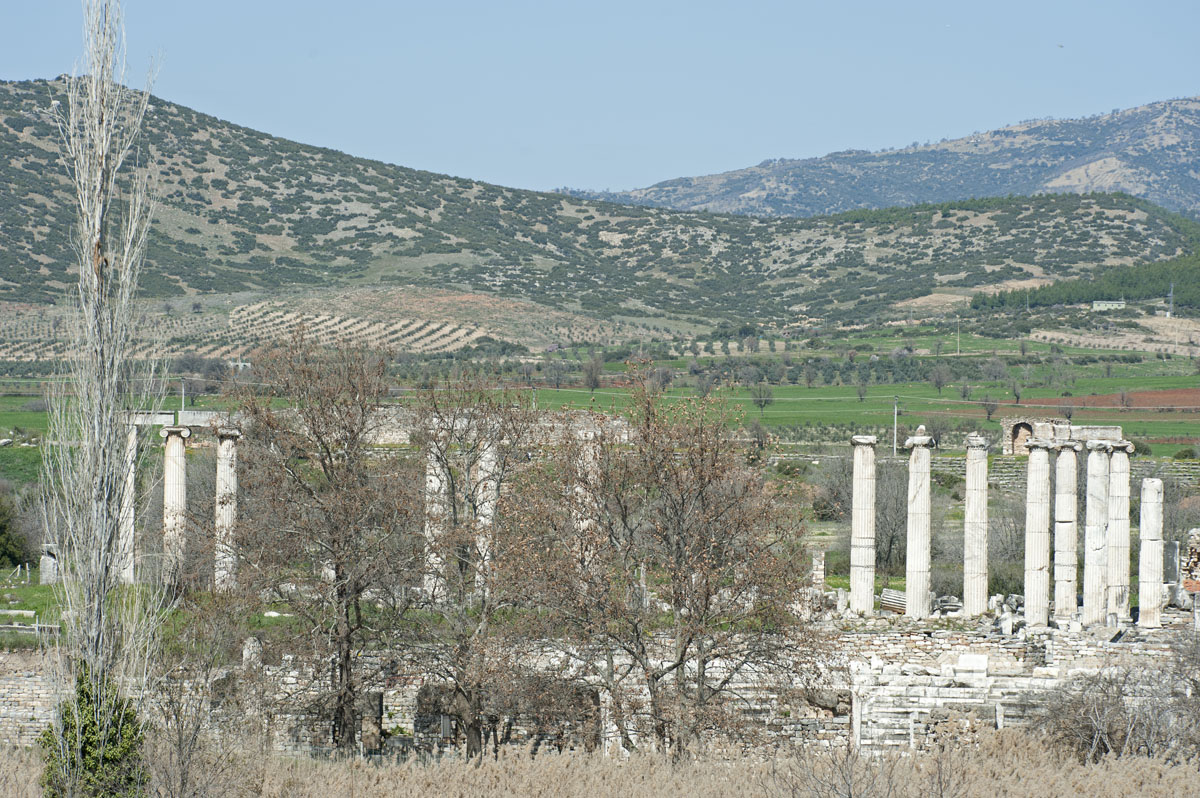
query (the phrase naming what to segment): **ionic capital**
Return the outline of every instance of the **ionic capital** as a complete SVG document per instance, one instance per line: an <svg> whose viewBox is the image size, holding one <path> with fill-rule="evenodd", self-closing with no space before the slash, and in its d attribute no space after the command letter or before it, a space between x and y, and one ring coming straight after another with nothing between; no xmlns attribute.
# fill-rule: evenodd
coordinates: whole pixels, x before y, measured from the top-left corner
<svg viewBox="0 0 1200 798"><path fill-rule="evenodd" d="M871 435L856 435L851 438L851 446L875 446L877 443L877 436Z"/></svg>
<svg viewBox="0 0 1200 798"><path fill-rule="evenodd" d="M967 435L965 439L965 444L967 449L988 449L990 444L986 437L978 433L973 432Z"/></svg>
<svg viewBox="0 0 1200 798"><path fill-rule="evenodd" d="M159 436L165 439L173 435L185 439L191 436L192 432L191 428L186 426L165 426L159 429Z"/></svg>

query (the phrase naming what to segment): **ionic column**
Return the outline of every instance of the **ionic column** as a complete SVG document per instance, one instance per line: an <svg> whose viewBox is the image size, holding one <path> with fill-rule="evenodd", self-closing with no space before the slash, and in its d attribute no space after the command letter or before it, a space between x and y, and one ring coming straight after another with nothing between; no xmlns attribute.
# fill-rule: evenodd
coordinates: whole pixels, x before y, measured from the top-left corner
<svg viewBox="0 0 1200 798"><path fill-rule="evenodd" d="M165 440L164 463L164 495L163 502L164 514L163 537L164 563L164 577L167 584L176 586L182 577L186 548L186 456L185 441L191 434L190 428L182 426L168 426L160 429L159 433Z"/></svg>
<svg viewBox="0 0 1200 798"><path fill-rule="evenodd" d="M1160 479L1148 478L1142 480L1140 510L1139 596L1139 614L1138 627L1155 628L1161 625L1161 609L1164 603L1163 588L1163 484Z"/></svg>
<svg viewBox="0 0 1200 798"><path fill-rule="evenodd" d="M1069 620L1077 610L1077 467L1077 452L1083 447L1078 441L1063 441L1056 444L1054 527L1054 583L1055 619Z"/></svg>
<svg viewBox="0 0 1200 798"><path fill-rule="evenodd" d="M1025 531L1024 581L1025 585L1025 619L1028 626L1045 626L1048 622L1050 540L1050 497L1049 440L1032 437L1028 442L1029 452L1028 463Z"/></svg>
<svg viewBox="0 0 1200 798"><path fill-rule="evenodd" d="M921 620L930 614L931 504L930 482L932 437L925 434L924 425L918 427L916 434L905 442L906 448L911 448L909 471L906 573L906 616Z"/></svg>
<svg viewBox="0 0 1200 798"><path fill-rule="evenodd" d="M489 586L487 577L491 559L491 530L499 497L499 486L497 478L498 459L495 444L487 443L480 451L476 465L477 471L475 488L478 492L476 498L476 547L479 560L476 564L476 587L485 592Z"/></svg>
<svg viewBox="0 0 1200 798"><path fill-rule="evenodd" d="M1129 455L1132 451L1132 444L1127 441L1121 441L1115 444L1110 455L1109 474L1107 553L1107 614L1115 614L1122 621L1130 621L1129 601L1130 581L1130 534L1129 513L1130 491L1130 466Z"/></svg>
<svg viewBox="0 0 1200 798"><path fill-rule="evenodd" d="M875 485L876 477L875 454L876 436L860 435L851 438L853 457L852 518L850 562L850 609L854 612L863 615L873 614L874 604L875 561Z"/></svg>
<svg viewBox="0 0 1200 798"><path fill-rule="evenodd" d="M135 555L135 514L137 471L138 431L137 426L131 422L128 426L125 453L125 477L120 504L118 548L118 571L121 584L133 584L135 577L134 569Z"/></svg>
<svg viewBox="0 0 1200 798"><path fill-rule="evenodd" d="M972 433L966 437L966 470L964 532L964 576L963 609L968 617L983 614L987 609L988 565L988 490L987 478L988 466L987 456L988 440L978 433Z"/></svg>
<svg viewBox="0 0 1200 798"><path fill-rule="evenodd" d="M1107 543L1106 536L1108 514L1109 452L1112 442L1092 440L1087 442L1088 453L1085 515L1084 566L1084 602L1081 620L1084 625L1103 624L1106 618Z"/></svg>
<svg viewBox="0 0 1200 798"><path fill-rule="evenodd" d="M217 450L214 529L215 533L214 583L217 590L229 590L236 587L237 556L234 541L234 528L236 523L238 483L237 464L237 442L241 436L240 431L230 428L219 428L217 432L218 443Z"/></svg>
<svg viewBox="0 0 1200 798"><path fill-rule="evenodd" d="M442 469L442 462L432 445L427 454L424 499L425 516L424 531L427 547L427 557L423 582L423 589L427 597L433 598L440 597L443 593L443 561L439 552L445 530L445 525L449 509L447 496L448 484Z"/></svg>

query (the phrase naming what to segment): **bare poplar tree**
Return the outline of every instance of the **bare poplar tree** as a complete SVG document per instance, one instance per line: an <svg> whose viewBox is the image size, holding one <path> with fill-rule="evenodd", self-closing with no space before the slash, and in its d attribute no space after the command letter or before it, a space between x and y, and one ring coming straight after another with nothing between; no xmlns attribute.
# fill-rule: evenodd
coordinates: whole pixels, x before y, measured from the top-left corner
<svg viewBox="0 0 1200 798"><path fill-rule="evenodd" d="M139 327L135 299L154 204L147 171L135 164L135 144L147 106L148 94L124 86L124 43L121 10L117 1L89 0L85 4L83 74L68 80L66 109L55 112L78 212L73 238L78 279L72 346L68 346L64 379L50 397L47 443L43 448L44 517L49 539L56 543L61 578L57 590L63 620L57 659L64 701L46 745L49 758L47 785L71 795L117 791L105 778L127 785L140 779L140 765L121 773L99 774L84 761L102 761L112 746L140 739L140 730L128 727L145 685L164 593L148 584L144 589L122 589L119 583L124 556L119 536L121 512L133 483L127 482L128 411L149 406L150 369L132 358Z"/></svg>

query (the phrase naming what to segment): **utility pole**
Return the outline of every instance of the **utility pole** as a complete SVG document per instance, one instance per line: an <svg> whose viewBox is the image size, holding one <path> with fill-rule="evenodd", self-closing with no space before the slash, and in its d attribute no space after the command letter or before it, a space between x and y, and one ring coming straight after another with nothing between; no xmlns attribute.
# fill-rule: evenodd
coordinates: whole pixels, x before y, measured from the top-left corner
<svg viewBox="0 0 1200 798"><path fill-rule="evenodd" d="M1174 285L1173 281L1170 285L1169 296L1168 294L1169 306L1167 315L1168 319L1173 317L1173 295Z"/></svg>
<svg viewBox="0 0 1200 798"><path fill-rule="evenodd" d="M893 457L898 456L898 396L894 396L894 408L893 431Z"/></svg>
<svg viewBox="0 0 1200 798"><path fill-rule="evenodd" d="M956 345L956 355L961 355L961 316L956 316L956 336L957 340Z"/></svg>

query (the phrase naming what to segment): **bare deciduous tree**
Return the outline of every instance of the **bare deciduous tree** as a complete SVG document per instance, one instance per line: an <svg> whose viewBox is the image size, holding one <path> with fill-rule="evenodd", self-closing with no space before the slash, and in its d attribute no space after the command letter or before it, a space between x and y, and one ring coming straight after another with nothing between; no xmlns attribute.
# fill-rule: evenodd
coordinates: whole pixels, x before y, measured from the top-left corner
<svg viewBox="0 0 1200 798"><path fill-rule="evenodd" d="M985 412L987 421L991 421L993 416L999 407L999 403L988 395L985 395L980 403Z"/></svg>
<svg viewBox="0 0 1200 798"><path fill-rule="evenodd" d="M585 387L588 387L589 392L593 392L600 387L600 380L603 369L603 361L598 357L594 357L584 362L582 367Z"/></svg>
<svg viewBox="0 0 1200 798"><path fill-rule="evenodd" d="M245 435L240 448L245 474L241 489L248 507L238 532L246 587L285 605L302 621L312 651L333 661L332 687L317 700L333 717L334 743L341 749L353 749L356 741L355 712L357 699L374 676L358 655L365 649L387 645L408 605L409 587L415 581L419 509L413 464L390 451L374 448L374 437L382 421L379 406L387 394L386 357L347 347L323 350L302 337L256 356L257 380L269 387L263 392L248 389L237 392ZM286 399L286 407L277 406L276 399Z"/></svg>
<svg viewBox="0 0 1200 798"><path fill-rule="evenodd" d="M752 402L760 411L760 417L764 412L766 407L774 402L773 388L765 382L759 382L750 387L750 394Z"/></svg>
<svg viewBox="0 0 1200 798"><path fill-rule="evenodd" d="M444 680L452 695L446 708L458 717L466 737L468 756L481 753L488 725L517 681L523 647L504 615L523 601L523 586L502 578L509 560L526 556L528 533L524 519L511 517L506 487L529 463L531 449L535 449L536 413L511 392L480 383L458 382L422 394L416 412L414 440L425 456L427 495L423 586L418 615L406 628L406 643L428 673Z"/></svg>
<svg viewBox="0 0 1200 798"><path fill-rule="evenodd" d="M707 399L665 404L643 386L633 393L632 427L626 435L597 421L595 436L586 441L566 439L545 471L546 487L522 492L539 537L523 562L522 576L546 629L578 667L603 684L612 719L625 748L639 746L633 715L644 716L651 745L682 755L702 731L728 722L737 680L751 672L764 683L802 678L817 653L802 611L808 566L796 513L781 508L779 494L766 488L732 439L723 407ZM631 699L624 686L632 679L646 703Z"/></svg>

